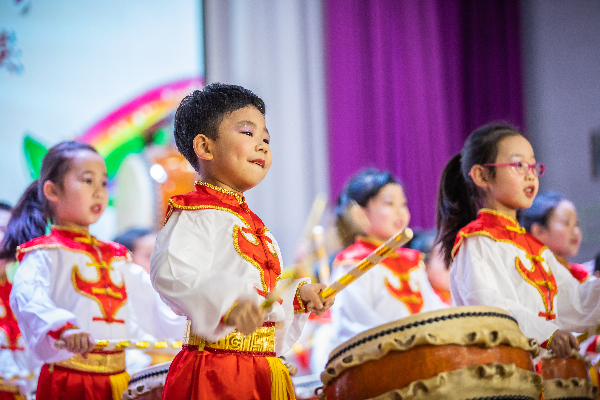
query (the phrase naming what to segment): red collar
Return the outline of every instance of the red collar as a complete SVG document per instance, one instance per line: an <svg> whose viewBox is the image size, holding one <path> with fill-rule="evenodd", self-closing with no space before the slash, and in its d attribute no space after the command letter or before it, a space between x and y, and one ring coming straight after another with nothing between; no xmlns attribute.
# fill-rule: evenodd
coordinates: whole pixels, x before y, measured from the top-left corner
<svg viewBox="0 0 600 400"><path fill-rule="evenodd" d="M540 255L547 247L533 236L526 232L525 228L521 227L517 220L509 216L497 211L489 209L481 209L478 214L478 218L470 223L458 232L452 252L452 258L456 255L464 239L473 236L486 236L498 242L508 242L518 247L527 253L533 255Z"/></svg>
<svg viewBox="0 0 600 400"><path fill-rule="evenodd" d="M243 195L200 181L196 181L194 191L185 194L173 196L169 200L168 208L164 223L166 223L175 209L188 210L211 209L220 209L231 212L244 220L243 214L248 212L254 217L258 218L249 209L246 203Z"/></svg>
<svg viewBox="0 0 600 400"><path fill-rule="evenodd" d="M383 242L370 238L360 237L356 239L355 243L348 247L337 255L334 262L338 264L348 262L354 263L360 261L373 252L376 248L380 246ZM379 263L398 272L407 273L416 267L419 267L419 263L422 258L421 253L416 250L405 248L399 248L392 254Z"/></svg>
<svg viewBox="0 0 600 400"><path fill-rule="evenodd" d="M24 256L29 252L40 249L45 249L64 248L73 251L86 253L92 258L98 262L102 261L109 263L116 259L128 259L129 256L128 251L124 246L113 242L102 242L83 230L61 226L53 226L50 234L45 236L39 237L29 241L17 247L17 258L20 263Z"/></svg>

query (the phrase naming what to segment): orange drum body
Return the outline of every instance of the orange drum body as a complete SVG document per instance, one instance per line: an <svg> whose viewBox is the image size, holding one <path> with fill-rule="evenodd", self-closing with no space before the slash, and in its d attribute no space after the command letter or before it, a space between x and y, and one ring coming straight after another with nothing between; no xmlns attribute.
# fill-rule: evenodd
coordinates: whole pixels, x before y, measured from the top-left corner
<svg viewBox="0 0 600 400"><path fill-rule="evenodd" d="M161 400L163 389L171 362L165 362L165 363L154 365L143 370L133 375L130 380L128 388L123 395L123 400Z"/></svg>
<svg viewBox="0 0 600 400"><path fill-rule="evenodd" d="M533 357L539 353L537 342L527 338L521 333L515 320L503 310L491 307L459 307L418 314L367 331L339 346L331 353L325 370L321 376L326 400L343 399L348 400L361 399L444 400L490 398L500 397L538 400L541 390L541 377L533 371Z"/></svg>
<svg viewBox="0 0 600 400"><path fill-rule="evenodd" d="M590 365L583 357L576 353L573 356L565 358L547 357L542 358L542 371L544 399L547 400L570 399L588 399L593 400L597 398L598 392L598 388L591 383L589 376L589 371Z"/></svg>

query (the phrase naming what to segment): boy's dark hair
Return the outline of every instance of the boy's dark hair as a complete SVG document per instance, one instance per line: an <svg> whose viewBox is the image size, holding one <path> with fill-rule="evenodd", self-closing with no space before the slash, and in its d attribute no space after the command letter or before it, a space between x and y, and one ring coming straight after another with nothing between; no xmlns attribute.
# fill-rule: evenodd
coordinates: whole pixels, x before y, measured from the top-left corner
<svg viewBox="0 0 600 400"><path fill-rule="evenodd" d="M536 223L548 229L548 222L551 215L561 201L568 201L567 197L559 193L550 191L539 195L535 198L530 208L521 211L520 218L519 216L520 224L529 232L531 232L531 228L534 223Z"/></svg>
<svg viewBox="0 0 600 400"><path fill-rule="evenodd" d="M112 240L126 247L130 252L134 252L135 242L136 240L143 237L154 233L154 230L147 228L132 228L120 234Z"/></svg>
<svg viewBox="0 0 600 400"><path fill-rule="evenodd" d="M338 203L335 210L336 218L336 225L340 239L345 247L353 243L356 236L363 233L357 231L357 228L347 215L347 211L354 202L362 207L367 207L368 201L377 196L384 186L391 183L399 183L397 179L387 171L380 171L374 168L370 168L361 171L350 179L344 187L338 199Z"/></svg>
<svg viewBox="0 0 600 400"><path fill-rule="evenodd" d="M262 99L249 90L239 86L220 83L214 83L207 86L202 90L197 90L187 96L182 100L175 113L174 128L175 142L178 150L188 161L197 172L198 170L198 161L193 146L194 137L201 134L215 141L218 137L218 128L225 115L252 104L265 116L265 105Z"/></svg>
<svg viewBox="0 0 600 400"><path fill-rule="evenodd" d="M15 260L17 246L37 237L44 236L48 221L52 222L53 218L52 211L43 193L43 185L48 180L56 184L62 189L64 178L71 166L72 159L77 151L85 150L98 153L93 147L84 143L72 141L66 141L58 144L49 149L43 159L39 178L33 181L25 191L12 211L3 240L0 247L0 260Z"/></svg>
<svg viewBox="0 0 600 400"><path fill-rule="evenodd" d="M491 123L477 129L469 135L461 152L453 157L451 159L443 170L439 185L437 205L437 241L441 243L446 267L450 268L452 261L452 251L458 231L476 218L478 209L482 205L479 191L469 174L472 166L495 162L499 151L498 146L499 142L508 137L521 135L515 127L504 123ZM495 177L495 167L488 167L490 171L490 177Z"/></svg>
<svg viewBox="0 0 600 400"><path fill-rule="evenodd" d="M12 210L12 206L8 203L3 201L0 201L0 210L6 211L10 211Z"/></svg>

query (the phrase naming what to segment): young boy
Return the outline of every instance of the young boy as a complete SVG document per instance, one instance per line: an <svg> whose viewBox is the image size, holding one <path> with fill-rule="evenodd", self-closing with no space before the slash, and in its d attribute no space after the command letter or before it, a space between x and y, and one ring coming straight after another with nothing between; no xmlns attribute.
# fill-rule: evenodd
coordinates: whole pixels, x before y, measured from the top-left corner
<svg viewBox="0 0 600 400"><path fill-rule="evenodd" d="M270 137L265 125L265 104L259 97L242 87L216 83L194 92L183 99L175 115L175 138L178 149L201 176L195 191L170 198L165 227L159 233L151 260L151 275L154 286L164 300L175 312L188 317L183 349L172 362L164 388L163 399L294 399L293 387L286 369L276 356L286 352L297 340L310 311L320 315L333 304L333 299L324 302L318 294L325 288L323 284L310 284L305 281L279 282L281 267L279 246L261 220L245 204L243 193L263 180L271 165ZM266 297L276 299L268 308L263 306Z"/></svg>

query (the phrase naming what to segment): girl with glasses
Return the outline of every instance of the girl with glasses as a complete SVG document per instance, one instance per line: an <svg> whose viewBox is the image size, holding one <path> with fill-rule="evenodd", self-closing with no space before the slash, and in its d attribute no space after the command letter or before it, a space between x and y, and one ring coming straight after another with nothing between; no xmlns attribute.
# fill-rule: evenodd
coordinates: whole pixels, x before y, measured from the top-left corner
<svg viewBox="0 0 600 400"><path fill-rule="evenodd" d="M556 259L552 252L523 228L517 220L517 211L531 207L539 188L539 178L544 172L544 164L537 163L530 142L512 126L498 124L491 124L479 128L469 136L461 152L452 158L443 171L438 195L437 228L447 269L451 267L450 280L451 294L455 305L483 305L499 307L508 311L517 319L520 328L526 336L537 339L543 348L551 349L557 357L567 357L580 346L571 332L582 332L596 327L600 316L600 280L590 281L580 284Z"/></svg>

